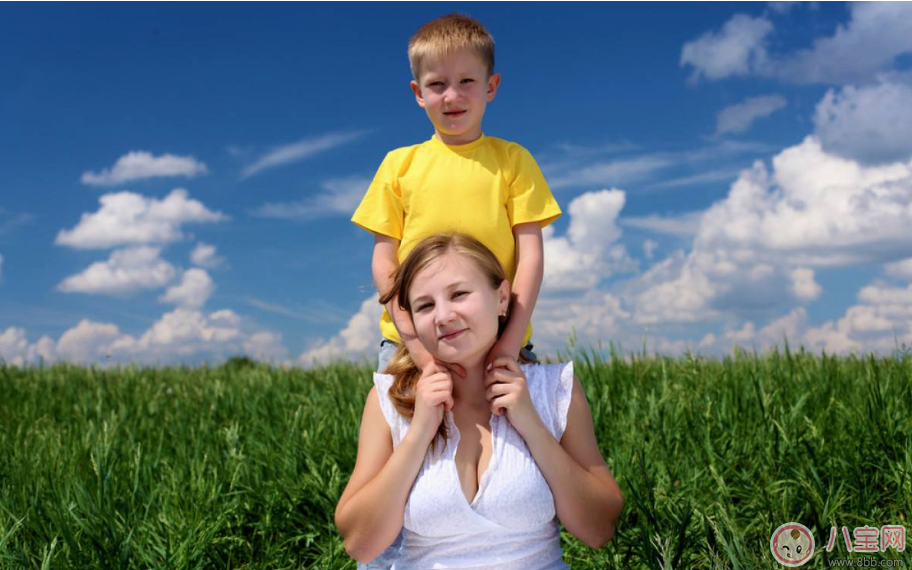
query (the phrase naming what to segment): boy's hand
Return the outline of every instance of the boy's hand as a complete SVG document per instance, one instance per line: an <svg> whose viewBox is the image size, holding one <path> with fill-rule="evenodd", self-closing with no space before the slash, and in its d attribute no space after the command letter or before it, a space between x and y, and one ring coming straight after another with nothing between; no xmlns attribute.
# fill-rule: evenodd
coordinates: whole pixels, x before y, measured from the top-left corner
<svg viewBox="0 0 912 570"><path fill-rule="evenodd" d="M485 368L488 369L496 359L504 357L509 358L514 361L518 361L521 347L517 346L510 346L508 342L505 342L505 337L502 336L490 350L485 360Z"/></svg>

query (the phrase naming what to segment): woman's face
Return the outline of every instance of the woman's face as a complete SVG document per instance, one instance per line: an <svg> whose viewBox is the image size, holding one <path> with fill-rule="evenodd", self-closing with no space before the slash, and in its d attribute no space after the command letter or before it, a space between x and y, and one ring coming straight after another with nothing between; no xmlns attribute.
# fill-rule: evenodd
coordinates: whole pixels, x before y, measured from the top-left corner
<svg viewBox="0 0 912 570"><path fill-rule="evenodd" d="M419 339L432 356L446 362L471 365L484 358L496 341L499 321L498 316L504 313L509 303L509 286L506 280L496 289L491 287L490 281L472 259L452 252L448 252L432 262L414 277L408 294L413 321Z"/></svg>

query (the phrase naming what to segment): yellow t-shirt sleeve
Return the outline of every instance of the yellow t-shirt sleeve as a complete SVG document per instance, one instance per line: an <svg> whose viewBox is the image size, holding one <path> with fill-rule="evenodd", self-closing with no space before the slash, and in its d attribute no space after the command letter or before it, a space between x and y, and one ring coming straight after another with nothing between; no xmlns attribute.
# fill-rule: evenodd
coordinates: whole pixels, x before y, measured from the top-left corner
<svg viewBox="0 0 912 570"><path fill-rule="evenodd" d="M402 197L397 180L398 168L393 152L387 154L354 214L351 221L366 230L376 234L381 234L401 241L403 235L404 215L404 209Z"/></svg>
<svg viewBox="0 0 912 570"><path fill-rule="evenodd" d="M511 157L511 179L508 180L509 192L507 199L507 208L511 226L523 223L539 222L542 228L548 225L561 215L561 210L553 196L536 161L526 149L517 145Z"/></svg>

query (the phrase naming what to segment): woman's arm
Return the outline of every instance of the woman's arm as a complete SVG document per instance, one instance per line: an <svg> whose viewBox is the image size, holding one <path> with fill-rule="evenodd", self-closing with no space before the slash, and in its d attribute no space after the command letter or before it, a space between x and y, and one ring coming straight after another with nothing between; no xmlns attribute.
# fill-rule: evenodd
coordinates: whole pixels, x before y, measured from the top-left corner
<svg viewBox="0 0 912 570"><path fill-rule="evenodd" d="M367 397L361 423L356 463L351 477L340 499L335 512L335 523L344 540L346 552L358 562L370 562L394 541L403 524L404 510L411 488L423 462L428 446L427 442L422 443L408 433L394 452L390 429L382 413L376 388L372 388Z"/></svg>
<svg viewBox="0 0 912 570"><path fill-rule="evenodd" d="M592 548L599 548L612 539L616 522L623 508L623 499L616 481L602 458L595 437L591 414L586 398L578 379L574 375L572 393L565 430L559 444L543 424L539 422L535 432L523 435L538 466L550 487L554 498L558 518L568 531Z"/></svg>

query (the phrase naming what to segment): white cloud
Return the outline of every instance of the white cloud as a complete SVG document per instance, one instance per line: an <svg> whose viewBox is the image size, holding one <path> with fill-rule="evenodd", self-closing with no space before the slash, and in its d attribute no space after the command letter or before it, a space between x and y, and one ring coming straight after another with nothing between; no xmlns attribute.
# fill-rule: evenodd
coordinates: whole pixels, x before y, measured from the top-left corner
<svg viewBox="0 0 912 570"><path fill-rule="evenodd" d="M703 211L698 212L688 212L673 216L660 216L655 214L651 214L646 216L634 216L621 218L618 222L622 225L650 231L661 234L666 234L680 236L694 236L698 231Z"/></svg>
<svg viewBox="0 0 912 570"><path fill-rule="evenodd" d="M314 138L303 139L298 142L277 147L256 160L242 170L241 178L247 178L266 170L303 160L315 155L348 143L362 137L367 132L338 133L333 133Z"/></svg>
<svg viewBox="0 0 912 570"><path fill-rule="evenodd" d="M658 247L658 243L651 239L647 239L643 241L642 246L644 253L647 259L652 259L655 251Z"/></svg>
<svg viewBox="0 0 912 570"><path fill-rule="evenodd" d="M56 344L49 336L44 336L35 343L29 343L25 329L16 327L9 327L4 331L0 331L0 361L6 364L21 367L27 364L37 364L41 361L52 364L56 359Z"/></svg>
<svg viewBox="0 0 912 570"><path fill-rule="evenodd" d="M911 281L912 281L912 257L900 261L889 263L885 265L885 271L890 275Z"/></svg>
<svg viewBox="0 0 912 570"><path fill-rule="evenodd" d="M772 23L764 17L755 18L742 14L733 16L719 32L708 32L698 39L684 44L680 64L694 67L692 80L703 76L712 81L742 74L776 78L795 83L823 83L838 84L868 81L881 71L891 68L897 56L912 52L912 5L901 2L859 2L850 4L851 17L847 24L838 26L831 36L815 39L811 48L783 54L771 55L767 53L765 40L773 31Z"/></svg>
<svg viewBox="0 0 912 570"><path fill-rule="evenodd" d="M163 287L174 278L176 271L172 265L159 257L160 247L139 246L112 251L107 261L94 263L80 273L66 278L57 287L59 291L95 294L124 295L143 289L153 289Z"/></svg>
<svg viewBox="0 0 912 570"><path fill-rule="evenodd" d="M208 268L215 268L221 266L224 262L224 258L217 255L215 246L203 242L199 242L191 253L190 258L192 263L196 265Z"/></svg>
<svg viewBox="0 0 912 570"><path fill-rule="evenodd" d="M661 262L633 281L629 290L636 291L633 312L638 323L705 322L726 315L762 315L819 297L822 288L814 281L813 268L887 262L912 255L912 243L908 239L908 228L912 222L912 163L870 168L823 152L817 139L809 136L801 144L785 149L772 159L772 173L760 162L742 173L725 198L703 213L691 252L679 261Z"/></svg>
<svg viewBox="0 0 912 570"><path fill-rule="evenodd" d="M717 116L716 135L732 133L745 133L757 119L765 117L786 106L786 99L778 95L767 95L744 99L741 103L724 108Z"/></svg>
<svg viewBox="0 0 912 570"><path fill-rule="evenodd" d="M183 308L178 308L164 314L145 331L138 336L124 334L116 324L96 322L86 318L63 333L56 342L46 335L33 344L28 343L25 329L12 327L0 332L0 357L14 365L35 364L42 358L45 362L65 361L87 364L91 363L112 364L133 362L156 365L183 363L220 362L233 355L246 354L258 360L278 362L288 356L280 334L257 328L235 313L225 309L209 313Z"/></svg>
<svg viewBox="0 0 912 570"><path fill-rule="evenodd" d="M549 186L556 189L571 187L618 185L646 178L661 170L676 164L671 158L645 155L636 157L619 159L582 166L571 166L563 168L558 172L548 172Z"/></svg>
<svg viewBox="0 0 912 570"><path fill-rule="evenodd" d="M572 335L585 340L585 345L593 345L600 341L607 341L629 336L630 331L624 327L631 315L623 309L621 299L607 292L590 291L582 295L569 298L545 297L537 304L533 321L533 340L538 346L555 348L563 347Z"/></svg>
<svg viewBox="0 0 912 570"><path fill-rule="evenodd" d="M326 180L321 185L323 192L314 196L296 202L282 203L267 203L250 213L258 217L271 218L307 220L339 215L350 216L359 204L370 183L369 179L357 176L352 176L346 178Z"/></svg>
<svg viewBox="0 0 912 570"><path fill-rule="evenodd" d="M376 294L363 301L358 311L348 322L346 326L340 333L328 340L318 341L315 345L302 353L297 359L300 364L305 366L328 362L334 359L371 359L376 358L380 340L379 323L382 309Z"/></svg>
<svg viewBox="0 0 912 570"><path fill-rule="evenodd" d="M78 225L71 230L61 230L55 239L55 244L84 249L114 247L120 245L173 242L182 238L181 225L188 223L198 223L223 221L229 219L223 213L208 210L200 201L189 199L186 189L175 189L161 200L126 191L106 194L98 198L101 205L97 212L83 214Z"/></svg>
<svg viewBox="0 0 912 570"><path fill-rule="evenodd" d="M847 24L838 26L832 36L816 39L811 48L787 55L770 67L766 72L797 83L847 83L870 80L877 72L890 68L898 55L912 52L912 5L902 2L859 2L850 4L851 18Z"/></svg>
<svg viewBox="0 0 912 570"><path fill-rule="evenodd" d="M718 79L734 75L748 75L765 64L766 58L765 38L773 31L773 24L764 17L753 18L743 14L737 14L724 24L720 32L708 32L696 40L684 44L680 60L681 65L691 65L694 69L691 79L695 80L703 76L709 79Z"/></svg>
<svg viewBox="0 0 912 570"><path fill-rule="evenodd" d="M629 270L631 262L622 246L616 244L622 233L616 222L625 201L624 191L617 189L585 193L574 199L569 206L570 224L565 236L556 237L552 225L543 230L545 264L542 291L590 289L614 272Z"/></svg>
<svg viewBox="0 0 912 570"><path fill-rule="evenodd" d="M912 87L907 83L895 82L884 76L878 84L860 87L846 86L837 91L831 89L817 106L814 118L815 131L824 149L835 154L870 164L898 161L908 161L912 156Z"/></svg>
<svg viewBox="0 0 912 570"><path fill-rule="evenodd" d="M183 308L196 309L202 307L214 291L214 283L205 270L197 268L192 268L184 272L180 283L168 288L165 293L160 299L162 302L171 303Z"/></svg>
<svg viewBox="0 0 912 570"><path fill-rule="evenodd" d="M171 177L180 176L191 178L207 172L206 165L191 157L183 157L167 154L155 158L151 153L143 151L132 151L118 159L112 168L103 170L99 173L88 171L82 174L81 180L82 184L101 186L111 186L134 180L156 177Z"/></svg>
<svg viewBox="0 0 912 570"><path fill-rule="evenodd" d="M84 319L75 327L64 332L58 340L56 348L56 352L59 358L73 362L79 362L83 363L97 361L103 361L111 355L111 344L121 336L120 330L116 325L108 323L101 323Z"/></svg>
<svg viewBox="0 0 912 570"><path fill-rule="evenodd" d="M810 348L836 353L843 353L853 351L888 353L900 345L912 346L912 285L902 288L891 287L878 281L862 288L858 294L859 304L851 306L845 311L844 316L836 321L828 321L817 327L811 328L806 332L804 341Z"/></svg>
<svg viewBox="0 0 912 570"><path fill-rule="evenodd" d="M282 342L282 334L266 331L261 331L251 335L244 341L244 354L256 360L260 361L273 362L286 361L288 357L288 352Z"/></svg>
<svg viewBox="0 0 912 570"><path fill-rule="evenodd" d="M796 268L789 273L792 280L791 290L795 297L803 301L810 301L815 299L822 293L822 289L818 283L814 280L814 271L807 268Z"/></svg>

